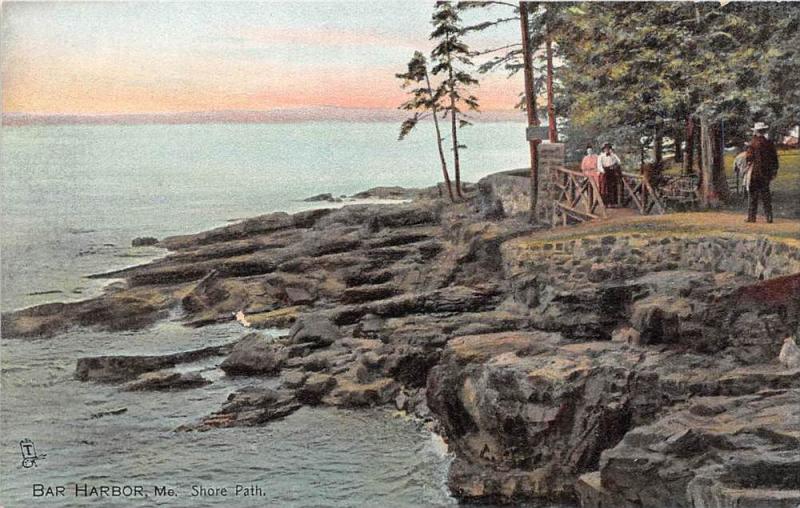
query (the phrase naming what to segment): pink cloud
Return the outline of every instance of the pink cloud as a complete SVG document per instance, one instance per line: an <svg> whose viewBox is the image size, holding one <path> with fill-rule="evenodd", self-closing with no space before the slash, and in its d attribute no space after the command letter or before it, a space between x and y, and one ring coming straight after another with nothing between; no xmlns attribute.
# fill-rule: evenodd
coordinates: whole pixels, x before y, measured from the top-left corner
<svg viewBox="0 0 800 508"><path fill-rule="evenodd" d="M329 29L313 28L305 29L283 28L265 28L263 29L247 29L242 31L237 35L242 39L252 42L270 44L294 44L336 46L383 46L417 48L426 38L412 39L374 32L355 32L338 29Z"/></svg>

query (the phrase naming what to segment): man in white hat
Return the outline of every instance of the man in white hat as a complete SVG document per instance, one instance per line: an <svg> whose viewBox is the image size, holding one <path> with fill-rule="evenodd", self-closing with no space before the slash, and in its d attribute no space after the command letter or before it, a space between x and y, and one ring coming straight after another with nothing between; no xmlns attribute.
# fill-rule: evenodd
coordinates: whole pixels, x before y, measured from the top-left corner
<svg viewBox="0 0 800 508"><path fill-rule="evenodd" d="M747 153L747 162L750 168L749 197L749 205L747 222L756 222L758 202L762 202L764 213L769 224L773 222L772 204L770 188L770 183L776 176L779 166L777 151L774 145L766 136L769 127L764 122L757 122L753 127L754 135Z"/></svg>

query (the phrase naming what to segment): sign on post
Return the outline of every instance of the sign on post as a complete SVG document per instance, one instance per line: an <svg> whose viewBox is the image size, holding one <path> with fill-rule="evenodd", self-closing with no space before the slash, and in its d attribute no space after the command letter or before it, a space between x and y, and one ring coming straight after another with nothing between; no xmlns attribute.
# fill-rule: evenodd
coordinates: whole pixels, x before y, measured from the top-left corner
<svg viewBox="0 0 800 508"><path fill-rule="evenodd" d="M544 140L548 139L548 130L547 126L530 126L526 128L526 141L540 140Z"/></svg>

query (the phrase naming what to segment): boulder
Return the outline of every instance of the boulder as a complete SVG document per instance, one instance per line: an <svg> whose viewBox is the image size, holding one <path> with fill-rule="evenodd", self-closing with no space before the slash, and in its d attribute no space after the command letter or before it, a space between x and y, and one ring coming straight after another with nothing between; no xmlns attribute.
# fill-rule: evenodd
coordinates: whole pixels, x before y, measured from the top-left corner
<svg viewBox="0 0 800 508"><path fill-rule="evenodd" d="M287 328L294 324L298 316L307 308L303 306L293 306L291 307L286 307L270 311L253 313L246 316L252 327L257 329L272 328Z"/></svg>
<svg viewBox="0 0 800 508"><path fill-rule="evenodd" d="M286 297L288 301L291 306L306 305L314 302L314 297L306 290L302 288L292 287L286 287L285 290Z"/></svg>
<svg viewBox="0 0 800 508"><path fill-rule="evenodd" d="M792 337L785 337L779 356L779 361L784 367L792 369L800 368L800 349L795 341Z"/></svg>
<svg viewBox="0 0 800 508"><path fill-rule="evenodd" d="M289 341L294 344L307 343L312 343L319 347L329 346L340 337L340 332L337 326L329 319L325 316L318 314L312 314L299 317L289 332Z"/></svg>
<svg viewBox="0 0 800 508"><path fill-rule="evenodd" d="M209 357L228 354L232 349L232 344L214 346L193 350L163 355L139 356L126 356L128 355L88 357L79 358L76 365L75 378L82 381L119 382L133 379L146 372L155 371L174 367L179 364L197 361Z"/></svg>
<svg viewBox="0 0 800 508"><path fill-rule="evenodd" d="M158 239L153 237L137 237L132 240L131 245L132 247L151 246L158 244Z"/></svg>
<svg viewBox="0 0 800 508"><path fill-rule="evenodd" d="M616 329L612 334L612 341L624 343L634 345L641 345L641 336L640 332L633 328L628 326L624 326Z"/></svg>
<svg viewBox="0 0 800 508"><path fill-rule="evenodd" d="M229 295L221 283L222 279L221 274L216 270L211 270L207 275L203 277L187 295L182 298L181 303L182 307L189 313L194 313L205 309L211 307L216 303L226 299Z"/></svg>
<svg viewBox="0 0 800 508"><path fill-rule="evenodd" d="M675 343L680 340L681 322L687 320L692 314L692 307L685 299L668 296L653 296L641 300L634 303L631 320L633 327L640 333L640 342L644 344L664 344Z"/></svg>
<svg viewBox="0 0 800 508"><path fill-rule="evenodd" d="M337 383L336 377L326 374L316 373L309 376L304 384L297 392L297 399L304 404L312 405L316 405L320 403L323 397L329 393Z"/></svg>
<svg viewBox="0 0 800 508"><path fill-rule="evenodd" d="M230 395L227 402L220 411L214 413L202 419L199 423L180 427L178 430L186 431L197 430L208 430L212 428L250 426L263 425L271 421L287 416L302 407L292 392L267 388L250 386L242 389Z"/></svg>
<svg viewBox="0 0 800 508"><path fill-rule="evenodd" d="M290 371L285 371L281 378L283 386L290 388L298 388L302 386L305 382L308 377L308 373L302 371L296 370Z"/></svg>
<svg viewBox="0 0 800 508"><path fill-rule="evenodd" d="M380 186L353 194L351 197L355 199L409 199L415 196L419 191L419 189L404 188L399 186Z"/></svg>
<svg viewBox="0 0 800 508"><path fill-rule="evenodd" d="M335 388L321 401L327 405L343 407L365 407L388 404L393 401L399 390L399 386L394 380L387 378L381 378L369 383L360 383L344 378L338 378Z"/></svg>
<svg viewBox="0 0 800 508"><path fill-rule="evenodd" d="M336 198L330 193L320 193L322 194L315 195L304 199L303 201L308 202L317 202L324 201L329 202L342 201Z"/></svg>
<svg viewBox="0 0 800 508"><path fill-rule="evenodd" d="M528 213L530 209L530 185L528 175L518 170L514 170L491 174L481 179L477 184L478 193L476 205L482 217L489 219L498 219Z"/></svg>
<svg viewBox="0 0 800 508"><path fill-rule="evenodd" d="M251 333L242 338L233 348L230 355L220 364L220 368L228 375L273 375L279 372L287 357L285 351L277 344L269 342L259 333Z"/></svg>
<svg viewBox="0 0 800 508"><path fill-rule="evenodd" d="M367 314L360 320L353 331L353 335L356 337L362 337L368 339L379 339L385 325L385 320L377 316L371 314Z"/></svg>
<svg viewBox="0 0 800 508"><path fill-rule="evenodd" d="M151 372L143 374L133 381L125 384L121 389L125 391L154 391L177 390L194 388L210 384L211 382L198 373L184 373L159 371L160 372Z"/></svg>
<svg viewBox="0 0 800 508"><path fill-rule="evenodd" d="M385 299L396 295L401 291L394 285L389 283L385 284L366 285L348 288L342 293L341 301L348 304L365 302Z"/></svg>
<svg viewBox="0 0 800 508"><path fill-rule="evenodd" d="M292 364L297 364L304 370L310 372L316 372L327 371L341 354L339 351L334 351L326 349L322 350L312 350L313 352L293 358ZM309 343L306 344L312 348L314 348L318 345Z"/></svg>
<svg viewBox="0 0 800 508"><path fill-rule="evenodd" d="M438 361L440 356L440 352L435 350L431 351L427 351L421 348L409 347L403 346L395 349L391 354L386 357L383 368L387 375L403 384L404 386L412 388L420 388L426 385L427 377L429 372ZM365 353L364 357L366 360L367 356Z"/></svg>

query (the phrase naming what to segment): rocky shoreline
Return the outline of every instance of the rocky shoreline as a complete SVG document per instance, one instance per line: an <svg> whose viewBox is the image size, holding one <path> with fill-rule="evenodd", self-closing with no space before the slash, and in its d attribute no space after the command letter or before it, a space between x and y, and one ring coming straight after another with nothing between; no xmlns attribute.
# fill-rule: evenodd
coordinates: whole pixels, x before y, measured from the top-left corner
<svg viewBox="0 0 800 508"><path fill-rule="evenodd" d="M2 315L3 338L48 338L75 327L115 330L143 328L176 313L188 327L238 320L244 329L230 344L159 356L101 356L79 359L75 376L82 381L118 383L123 390L191 389L209 383L202 376L171 371L177 365L217 356L226 375L249 377L253 384L229 396L220 409L179 430L200 431L221 427L262 425L307 405L342 407L392 406L425 420L443 435L455 457L449 475L450 490L461 500L509 503L531 498L578 501L584 506L796 506L800 501L800 370L776 361L784 338L796 333L800 316L800 237L630 226L610 234L598 227L566 238L530 225L497 195L502 176L494 175L473 188L467 201L453 205L438 198L436 190L414 191L386 188L382 193L412 200L392 205L360 205L265 215L197 234L172 237L157 242L171 254L148 264L94 277L125 279L98 298L72 303L43 305ZM286 335L270 340L257 329L287 328Z"/></svg>

